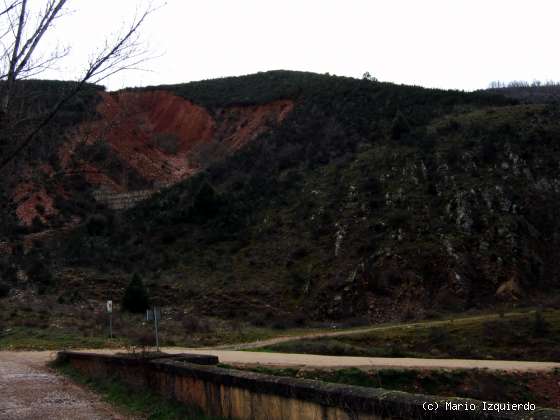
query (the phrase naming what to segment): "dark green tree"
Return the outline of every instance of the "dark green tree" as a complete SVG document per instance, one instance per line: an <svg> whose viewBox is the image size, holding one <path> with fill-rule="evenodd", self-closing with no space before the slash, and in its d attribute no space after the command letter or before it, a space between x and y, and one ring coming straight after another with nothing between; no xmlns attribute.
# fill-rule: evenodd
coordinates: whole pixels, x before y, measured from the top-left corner
<svg viewBox="0 0 560 420"><path fill-rule="evenodd" d="M5 282L0 278L0 298L3 298L8 296L10 291L10 286L9 284Z"/></svg>
<svg viewBox="0 0 560 420"><path fill-rule="evenodd" d="M220 198L212 186L207 182L203 182L195 198L192 206L189 211L190 219L195 222L204 222L216 215L219 211L221 202Z"/></svg>
<svg viewBox="0 0 560 420"><path fill-rule="evenodd" d="M146 289L140 276L136 273L135 273L125 291L122 301L122 306L123 310L133 313L143 313L149 306L149 299L147 289Z"/></svg>
<svg viewBox="0 0 560 420"><path fill-rule="evenodd" d="M54 280L53 276L50 271L49 267L43 263L40 259L34 259L40 257L32 257L32 260L28 269L28 274L30 279L37 285L37 289L39 294L44 294L50 287L54 285Z"/></svg>
<svg viewBox="0 0 560 420"><path fill-rule="evenodd" d="M397 111L397 112L392 122L391 129L391 138L394 140L400 140L405 136L410 133L411 129L409 124L407 120L401 111Z"/></svg>

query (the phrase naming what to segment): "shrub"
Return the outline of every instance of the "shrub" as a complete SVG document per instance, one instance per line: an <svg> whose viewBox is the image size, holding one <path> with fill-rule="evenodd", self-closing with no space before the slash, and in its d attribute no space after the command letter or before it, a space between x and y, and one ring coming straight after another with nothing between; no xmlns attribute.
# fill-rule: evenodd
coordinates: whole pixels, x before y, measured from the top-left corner
<svg viewBox="0 0 560 420"><path fill-rule="evenodd" d="M549 323L545 320L543 315L541 311L537 310L534 317L532 328L533 335L537 337L541 337L545 336L549 333L550 329Z"/></svg>
<svg viewBox="0 0 560 420"><path fill-rule="evenodd" d="M37 260L32 262L30 267L28 271L28 274L31 280L38 285L38 290L40 294L45 293L46 289L52 285L54 281L53 277L48 267L40 261Z"/></svg>
<svg viewBox="0 0 560 420"><path fill-rule="evenodd" d="M416 314L414 310L409 306L406 306L403 311L401 316L401 320L404 321L410 321L415 319L416 318Z"/></svg>
<svg viewBox="0 0 560 420"><path fill-rule="evenodd" d="M402 209L396 209L388 215L388 219L387 221L390 226L394 228L402 227L407 224L411 217L411 215L409 211Z"/></svg>
<svg viewBox="0 0 560 420"><path fill-rule="evenodd" d="M372 201L375 198L383 193L383 189L381 184L376 176L369 174L365 174L362 183L361 187L363 191L367 193Z"/></svg>
<svg viewBox="0 0 560 420"><path fill-rule="evenodd" d="M438 194L437 188L435 183L431 181L429 182L428 183L426 189L426 193L432 196L436 197Z"/></svg>
<svg viewBox="0 0 560 420"><path fill-rule="evenodd" d="M291 252L290 259L297 260L301 259L309 255L309 250L308 248L304 246L299 246L301 247L297 247L292 253Z"/></svg>
<svg viewBox="0 0 560 420"><path fill-rule="evenodd" d="M45 225L40 217L36 216L32 219L31 228L31 230L34 232L38 232L43 230L45 229Z"/></svg>
<svg viewBox="0 0 560 420"><path fill-rule="evenodd" d="M7 283L1 282L0 283L0 298L2 298L7 297L10 291L10 287Z"/></svg>
<svg viewBox="0 0 560 420"><path fill-rule="evenodd" d="M86 223L86 227L87 231L90 236L98 236L102 235L105 231L109 223L106 217L102 214L94 214L89 217Z"/></svg>
<svg viewBox="0 0 560 420"><path fill-rule="evenodd" d="M168 154L174 155L178 153L180 140L176 134L172 133L159 133L152 136L151 143L156 147Z"/></svg>
<svg viewBox="0 0 560 420"><path fill-rule="evenodd" d="M449 120L446 128L450 131L453 132L457 131L461 128L461 124L455 119L454 120L453 118Z"/></svg>
<svg viewBox="0 0 560 420"><path fill-rule="evenodd" d="M182 325L185 333L189 334L196 333L208 333L212 331L212 328L210 323L207 319L190 315L185 317L182 321Z"/></svg>
<svg viewBox="0 0 560 420"><path fill-rule="evenodd" d="M98 163L106 161L111 153L111 147L106 140L102 139L97 139L94 143L90 144L83 144L79 146L76 152L78 158L88 161Z"/></svg>
<svg viewBox="0 0 560 420"><path fill-rule="evenodd" d="M487 321L483 323L483 336L488 340L493 343L498 343L511 342L512 339L515 339L516 332L515 331L515 327L508 321L504 319L495 320Z"/></svg>
<svg viewBox="0 0 560 420"><path fill-rule="evenodd" d="M410 126L404 115L398 110L392 122L390 135L393 140L399 140L407 134L409 134L411 130Z"/></svg>
<svg viewBox="0 0 560 420"><path fill-rule="evenodd" d="M446 345L449 341L451 337L449 332L446 328L440 327L431 327L428 333L429 341L434 344L439 345Z"/></svg>
<svg viewBox="0 0 560 420"><path fill-rule="evenodd" d="M556 309L560 309L560 296L558 296L551 298L552 299L545 303L547 308Z"/></svg>
<svg viewBox="0 0 560 420"><path fill-rule="evenodd" d="M45 214L45 208L43 204L37 203L35 206L36 211L40 214L43 215Z"/></svg>
<svg viewBox="0 0 560 420"><path fill-rule="evenodd" d="M341 329L342 328L353 328L358 327L369 326L370 322L367 316L356 316L358 317L348 318L339 323Z"/></svg>
<svg viewBox="0 0 560 420"><path fill-rule="evenodd" d="M217 214L220 210L221 205L223 204L214 188L208 182L203 182L195 196L192 205L188 211L188 217L189 221L203 223L205 222Z"/></svg>
<svg viewBox="0 0 560 420"><path fill-rule="evenodd" d="M281 319L276 319L278 320L274 320L271 325L271 328L277 330L284 330L288 328L287 322L285 320Z"/></svg>
<svg viewBox="0 0 560 420"><path fill-rule="evenodd" d="M459 164L461 157L460 151L457 148L453 147L448 150L446 154L446 159L449 165L453 167L455 167Z"/></svg>
<svg viewBox="0 0 560 420"><path fill-rule="evenodd" d="M293 353L326 355L339 356L367 356L374 350L370 348L367 349L342 342L335 339L306 339L278 344L270 348L276 351Z"/></svg>
<svg viewBox="0 0 560 420"><path fill-rule="evenodd" d="M132 347L133 353L138 347L141 352L141 356L147 353L151 348L155 346L155 338L153 334L146 332L138 332L129 337Z"/></svg>
<svg viewBox="0 0 560 420"><path fill-rule="evenodd" d="M125 291L122 301L122 306L124 310L133 313L142 313L149 308L149 300L148 293L139 275L135 273Z"/></svg>
<svg viewBox="0 0 560 420"><path fill-rule="evenodd" d="M443 315L439 312L433 309L427 309L424 314L424 316L425 318L430 320L433 319L440 319L442 316Z"/></svg>
<svg viewBox="0 0 560 420"><path fill-rule="evenodd" d="M488 140L483 145L481 151L481 160L485 163L491 163L495 162L498 156L498 150L495 144L492 142Z"/></svg>

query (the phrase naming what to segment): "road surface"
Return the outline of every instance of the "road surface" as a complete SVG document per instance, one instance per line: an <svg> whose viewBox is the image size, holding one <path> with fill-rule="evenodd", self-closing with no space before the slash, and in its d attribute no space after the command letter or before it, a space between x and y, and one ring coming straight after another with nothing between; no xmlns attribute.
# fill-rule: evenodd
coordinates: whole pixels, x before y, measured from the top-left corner
<svg viewBox="0 0 560 420"><path fill-rule="evenodd" d="M55 351L42 352L0 352L0 420L60 420L80 420L131 419L113 411L111 407L101 401L98 396L47 369L46 364L55 357ZM240 351L299 339L356 334L391 328L395 326L387 325L342 331L310 333L297 336L287 336L249 343L205 349L171 348L162 348L163 351L171 353L189 353L217 355L224 364L252 366L261 365L280 367L334 368L353 367L364 369L395 368L412 369L479 369L532 372L542 372L560 369L560 363L486 360L446 359L388 358L352 357ZM444 324L450 321L430 321L430 322L410 324L404 327L412 328L419 326ZM125 350L84 350L92 352L112 353ZM495 316L484 315L465 319L490 319Z"/></svg>
<svg viewBox="0 0 560 420"><path fill-rule="evenodd" d="M485 314L466 317L459 317L451 319L425 321L402 324L384 324L373 326L345 329L329 331L310 332L301 334L278 336L273 338L244 343L223 345L212 347L210 349L233 350L246 350L266 347L286 342L308 339L327 338L361 334L393 329L414 328L419 327L424 328L429 327L448 326L454 322L458 323L466 321L488 321L501 319L500 314ZM525 312L513 312L502 315L509 319L521 317L525 317L534 313L536 311L533 310Z"/></svg>
<svg viewBox="0 0 560 420"><path fill-rule="evenodd" d="M241 365L263 365L285 367L345 368L353 367L373 369L382 368L425 369L479 369L532 372L539 371L552 371L560 368L560 363L544 362L511 361L489 360L401 358L386 358L335 356L258 352L224 350L198 349L163 348L163 352L174 353L189 353L217 355L221 363Z"/></svg>
<svg viewBox="0 0 560 420"><path fill-rule="evenodd" d="M54 373L46 367L46 363L52 359L53 352L0 352L0 420L83 420L132 419L118 414L107 404L101 401L99 397L91 392Z"/></svg>
<svg viewBox="0 0 560 420"><path fill-rule="evenodd" d="M40 352L0 352L0 420L51 420L90 420L121 419L128 418L113 411L111 407L101 401L98 396L49 370L45 365L56 356L51 350ZM380 358L333 356L239 351L215 349L191 349L174 347L161 349L169 353L191 353L216 355L224 364L251 366L262 365L279 367L306 368L332 368L355 367L368 370L381 368L428 369L480 369L533 372L545 372L560 368L560 363L486 360L432 359L398 358ZM91 352L113 353L117 350L84 350Z"/></svg>

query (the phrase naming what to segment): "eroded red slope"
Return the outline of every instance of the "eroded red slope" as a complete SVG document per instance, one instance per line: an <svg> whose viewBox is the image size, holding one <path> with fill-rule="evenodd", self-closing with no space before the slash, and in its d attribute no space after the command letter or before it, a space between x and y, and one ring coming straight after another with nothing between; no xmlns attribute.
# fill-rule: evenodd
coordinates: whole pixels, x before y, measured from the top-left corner
<svg viewBox="0 0 560 420"><path fill-rule="evenodd" d="M62 170L71 173L80 172L94 189L101 189L113 192L124 192L138 187L139 182L148 185L171 184L191 176L215 158L235 152L262 133L279 124L293 108L293 101L283 100L255 106L236 106L215 110L213 115L204 108L166 91L156 90L139 92L102 93L102 99L97 109L100 119L83 124L70 134L59 151ZM16 195L17 211L20 220L29 225L35 216L45 222L44 215L56 213L52 200L40 185L24 184ZM96 149L92 145L103 146L107 152L103 159L80 155L79 150L83 150L84 145L88 145L92 151ZM38 203L44 203L43 215L36 208ZM44 172L49 173L49 167Z"/></svg>
<svg viewBox="0 0 560 420"><path fill-rule="evenodd" d="M218 117L214 118L206 109L165 91L152 91L148 92L126 92L115 94L103 94L103 100L98 109L102 120L84 126L82 132L89 136L89 143L102 139L107 141L115 153L141 176L147 180L164 183L172 183L181 180L197 171L204 162L200 162L200 151L204 145L212 144L219 145L221 151L234 152L271 126L280 123L294 105L289 101L278 101L259 106L235 107L226 108L217 113ZM126 181L118 182L107 182L101 177L92 175L87 179L93 183L99 183L112 190L127 190ZM166 146L159 144L161 142L174 143ZM105 173L104 168L99 166L99 173Z"/></svg>

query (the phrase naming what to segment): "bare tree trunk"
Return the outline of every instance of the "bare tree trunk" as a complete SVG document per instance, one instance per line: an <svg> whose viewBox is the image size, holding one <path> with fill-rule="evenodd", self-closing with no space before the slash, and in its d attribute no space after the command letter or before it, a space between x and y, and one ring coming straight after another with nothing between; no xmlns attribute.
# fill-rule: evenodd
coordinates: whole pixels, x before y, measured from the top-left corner
<svg viewBox="0 0 560 420"><path fill-rule="evenodd" d="M16 78L17 61L23 32L25 24L25 20L27 0L22 0L20 8L18 23L16 30L14 45L10 61L7 75L5 91L2 98L1 106L2 114L1 116L3 120L7 113ZM13 32L13 27L10 22L11 28Z"/></svg>

